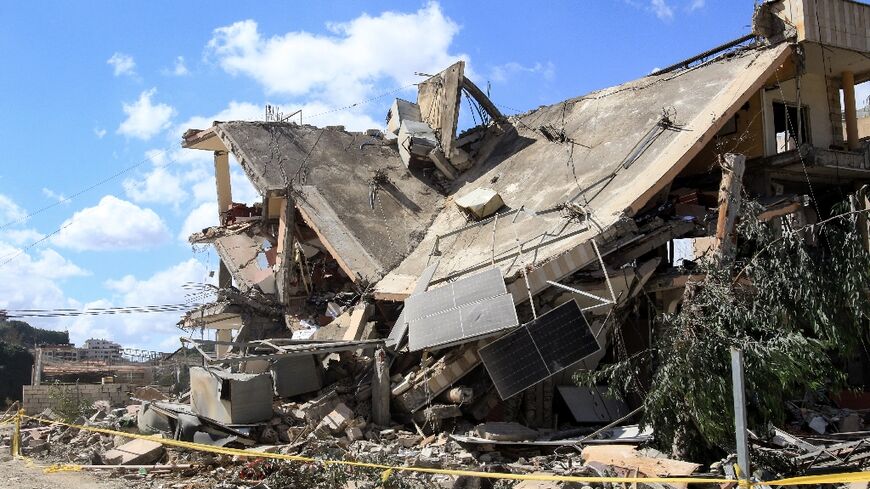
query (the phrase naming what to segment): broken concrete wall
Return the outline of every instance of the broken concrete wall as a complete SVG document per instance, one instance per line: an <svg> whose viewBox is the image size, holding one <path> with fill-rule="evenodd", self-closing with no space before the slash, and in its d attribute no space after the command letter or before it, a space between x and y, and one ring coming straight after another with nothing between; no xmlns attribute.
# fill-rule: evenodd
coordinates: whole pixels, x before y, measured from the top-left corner
<svg viewBox="0 0 870 489"><path fill-rule="evenodd" d="M450 158L453 152L460 106L460 97L464 79L464 61L459 61L438 74L431 77L418 85L418 103L421 116L423 121L428 124L437 136L440 148L446 157Z"/></svg>
<svg viewBox="0 0 870 489"><path fill-rule="evenodd" d="M265 195L285 192L289 178L295 189L303 193L295 198L305 221L317 234L325 248L341 263L345 260L346 272L352 279L374 282L400 262L418 243L440 208L443 198L426 180L409 175L396 148L385 145L383 141L365 134L284 123L233 122L218 124L215 129L227 143L256 188ZM360 264L347 263L355 255Z"/></svg>

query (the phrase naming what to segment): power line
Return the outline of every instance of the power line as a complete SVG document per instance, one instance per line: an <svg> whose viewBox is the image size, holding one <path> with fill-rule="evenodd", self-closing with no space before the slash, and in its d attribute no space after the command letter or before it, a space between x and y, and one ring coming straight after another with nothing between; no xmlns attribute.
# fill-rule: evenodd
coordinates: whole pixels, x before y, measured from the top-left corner
<svg viewBox="0 0 870 489"><path fill-rule="evenodd" d="M416 86L416 83L412 83L407 85L400 87L391 90L361 101L341 107L329 110L306 117L306 120L346 110L375 101L392 94L402 91L411 87Z"/></svg>
<svg viewBox="0 0 870 489"><path fill-rule="evenodd" d="M174 144L167 147L139 162L124 169L119 172L75 193L69 197L37 210L20 219L9 222L0 226L0 231L13 224L24 222L31 217L39 213L56 206L64 202L67 202L124 174L166 153L175 147ZM74 224L75 220L71 219L53 231L38 239L26 245L13 254L8 255L0 264L0 268L2 268L30 249ZM174 159L168 162L167 165L178 162Z"/></svg>
<svg viewBox="0 0 870 489"><path fill-rule="evenodd" d="M172 312L187 311L204 304L200 303L177 303L175 304L167 304L136 306L131 306L104 308L93 308L80 310L64 308L56 309L16 309L0 310L0 313L7 318L43 318L66 317L92 316L126 314L138 314Z"/></svg>
<svg viewBox="0 0 870 489"><path fill-rule="evenodd" d="M169 150L175 148L175 143L147 157L141 161L125 168L112 175L70 195L51 204L38 209L20 218L12 220L0 225L0 230L3 230L12 225L25 222L34 216L57 206L71 201L81 195L107 183L160 156L166 154Z"/></svg>

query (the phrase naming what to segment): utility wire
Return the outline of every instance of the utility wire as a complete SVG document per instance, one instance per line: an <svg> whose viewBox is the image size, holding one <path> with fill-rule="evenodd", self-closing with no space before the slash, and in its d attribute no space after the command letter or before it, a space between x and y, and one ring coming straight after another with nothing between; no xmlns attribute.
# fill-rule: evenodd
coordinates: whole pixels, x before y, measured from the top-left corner
<svg viewBox="0 0 870 489"><path fill-rule="evenodd" d="M132 306L105 308L94 308L81 310L69 309L16 309L0 310L3 315L8 318L43 318L66 317L92 316L126 314L137 314L171 312L187 311L203 304L200 303L178 303L176 304L148 305L144 306Z"/></svg>
<svg viewBox="0 0 870 489"><path fill-rule="evenodd" d="M12 225L25 222L34 216L57 206L71 201L81 195L107 183L160 156L166 154L169 150L175 148L175 143L147 157L141 161L125 168L89 186L53 203L38 209L20 218L12 220L0 225L0 230L5 229Z"/></svg>
<svg viewBox="0 0 870 489"><path fill-rule="evenodd" d="M39 209L20 219L8 222L0 226L0 231L13 224L24 222L33 216L62 203L70 201L79 196L110 181L115 179L167 152L175 147L175 143L167 147L143 160L120 171L90 186L71 195L71 196ZM16 252L6 256L0 262L0 268L2 268L35 246L45 241L52 236L56 235L76 222L73 218L53 231L38 239L24 246ZM174 159L168 162L167 165L173 164L178 161Z"/></svg>

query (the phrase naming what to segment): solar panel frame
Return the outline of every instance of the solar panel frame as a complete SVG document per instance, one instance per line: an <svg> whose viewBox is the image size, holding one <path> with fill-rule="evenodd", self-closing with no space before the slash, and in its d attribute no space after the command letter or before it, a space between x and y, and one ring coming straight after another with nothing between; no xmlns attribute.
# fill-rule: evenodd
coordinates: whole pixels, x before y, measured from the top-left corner
<svg viewBox="0 0 870 489"><path fill-rule="evenodd" d="M501 398L505 400L579 362L596 352L601 348L575 300L571 300L499 338L480 349L479 354Z"/></svg>
<svg viewBox="0 0 870 489"><path fill-rule="evenodd" d="M408 349L414 351L436 347L443 347L478 339L517 326L519 322L512 296L508 293L500 270L495 267L484 272L466 277L436 289L406 299L405 319L408 323Z"/></svg>

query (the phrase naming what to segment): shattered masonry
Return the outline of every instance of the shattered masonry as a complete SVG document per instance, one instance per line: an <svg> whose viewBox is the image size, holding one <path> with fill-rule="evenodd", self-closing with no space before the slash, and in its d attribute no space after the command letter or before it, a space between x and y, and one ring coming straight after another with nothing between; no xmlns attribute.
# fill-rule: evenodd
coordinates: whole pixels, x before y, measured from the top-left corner
<svg viewBox="0 0 870 489"><path fill-rule="evenodd" d="M728 196L745 192L765 205L764 218L811 224L817 220L807 182L823 192L851 192L870 182L870 134L858 130L853 85L870 79L870 38L860 24L835 24L834 10L870 20L870 6L844 0L773 0L757 7L752 34L634 81L508 117L466 76L462 61L420 81L416 101L397 99L386 109L386 129L357 132L285 122L216 121L209 129L191 128L183 135L185 148L213 152L220 225L191 235L190 243L213 245L221 260L216 301L185 314L178 326L187 331L209 330L217 340L183 340L202 355L203 366L192 368L190 399L145 402L138 416L139 431L169 433L176 438L213 443L304 445L305 440L334 437L349 443L374 439L397 439L409 448L449 427L477 424L475 432L450 439L479 450L503 446L550 447L577 443L577 436L627 415L638 400L612 400L600 389L580 388L571 380L575 371L596 369L600 362L650 346L650 312L636 306L641 296L666 313L678 310L695 261L713 253L728 253L736 212ZM595 446L591 438L581 454L585 461L637 472L649 456L629 447ZM252 206L233 202L229 174L231 156L263 197ZM828 463L836 455L783 433L781 442L807 463ZM638 443L651 435L625 425L603 434L605 443ZM464 99L483 122L459 133L459 112ZM692 474L699 466L651 456L674 474ZM437 452L430 449L416 461L437 463ZM840 114L839 90L853 103ZM863 420L849 417L850 429L861 431ZM796 116L807 126L784 123Z"/></svg>

